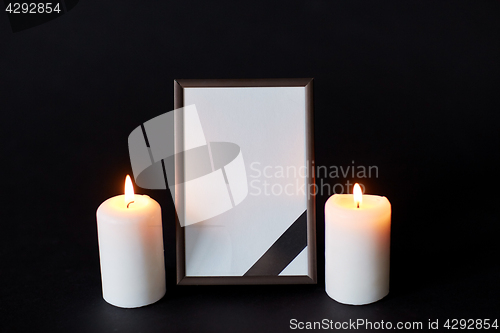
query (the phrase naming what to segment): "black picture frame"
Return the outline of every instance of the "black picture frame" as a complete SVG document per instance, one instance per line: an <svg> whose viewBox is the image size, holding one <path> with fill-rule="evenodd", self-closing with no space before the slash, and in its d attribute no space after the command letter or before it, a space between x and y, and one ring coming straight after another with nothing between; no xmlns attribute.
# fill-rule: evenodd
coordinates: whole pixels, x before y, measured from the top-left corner
<svg viewBox="0 0 500 333"><path fill-rule="evenodd" d="M177 285L235 285L258 284L317 284L316 222L315 201L315 193L308 193L307 198L307 209L305 213L305 220L307 235L308 274L299 276L260 275L242 276L186 276L185 239L185 232L176 215L176 239ZM306 145L305 149L307 169L312 170L314 163L314 143L313 78L286 78L282 79L180 79L174 81L174 109L185 107L184 98L185 90L191 88L216 88L220 87L227 88L252 87L303 87L305 96L304 117L306 131L305 136ZM307 172L306 181L308 186L315 184L314 172Z"/></svg>

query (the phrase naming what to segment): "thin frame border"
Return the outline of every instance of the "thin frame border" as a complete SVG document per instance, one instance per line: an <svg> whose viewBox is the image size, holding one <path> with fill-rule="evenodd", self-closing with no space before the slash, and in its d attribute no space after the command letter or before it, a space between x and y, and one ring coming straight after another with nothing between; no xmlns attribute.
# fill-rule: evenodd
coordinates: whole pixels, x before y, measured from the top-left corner
<svg viewBox="0 0 500 333"><path fill-rule="evenodd" d="M185 230L181 227L176 214L176 251L177 285L247 285L270 284L317 284L317 259L316 226L315 194L308 191L307 206L307 228L309 269L308 276L227 276L187 277L185 270ZM174 80L174 109L184 107L184 88L245 87L305 87L306 135L306 153L308 170L312 170L314 163L314 114L313 91L313 78L283 78L279 79L184 79ZM315 177L314 172L308 172L307 185L315 184Z"/></svg>

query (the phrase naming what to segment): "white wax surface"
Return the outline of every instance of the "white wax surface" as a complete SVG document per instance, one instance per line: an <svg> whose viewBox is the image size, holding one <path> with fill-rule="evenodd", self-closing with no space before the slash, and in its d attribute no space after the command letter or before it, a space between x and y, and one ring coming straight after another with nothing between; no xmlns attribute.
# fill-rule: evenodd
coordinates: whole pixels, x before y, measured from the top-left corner
<svg viewBox="0 0 500 333"><path fill-rule="evenodd" d="M372 303L386 296L389 291L390 248L391 206L386 197L370 195L363 195L360 208L357 208L352 194L336 194L329 198L325 205L325 282L327 294L340 303L358 305Z"/></svg>
<svg viewBox="0 0 500 333"><path fill-rule="evenodd" d="M103 298L109 303L118 307L129 308L144 306L155 302L162 298L166 291L161 214L161 207L156 201L145 195L135 195L134 202L130 204L128 209L123 194L111 198L102 203L97 210L97 218L99 245Z"/></svg>

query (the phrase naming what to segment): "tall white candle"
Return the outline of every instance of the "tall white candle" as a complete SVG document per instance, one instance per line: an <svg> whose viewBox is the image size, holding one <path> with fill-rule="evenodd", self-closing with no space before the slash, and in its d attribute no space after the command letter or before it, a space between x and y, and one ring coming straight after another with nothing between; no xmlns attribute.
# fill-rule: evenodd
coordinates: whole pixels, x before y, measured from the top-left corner
<svg viewBox="0 0 500 333"><path fill-rule="evenodd" d="M102 285L103 298L109 303L118 307L129 308L144 306L156 302L164 296L166 290L161 213L160 204L146 195L134 195L131 181L129 176L127 176L124 195L115 196L102 203L97 210L97 218Z"/></svg>
<svg viewBox="0 0 500 333"><path fill-rule="evenodd" d="M370 195L362 195L358 184L355 184L354 195L348 194L338 194L331 196L325 205L325 279L326 291L329 296L340 303L355 305L360 305L374 302L386 296L389 292L390 250L391 204L386 197Z"/></svg>

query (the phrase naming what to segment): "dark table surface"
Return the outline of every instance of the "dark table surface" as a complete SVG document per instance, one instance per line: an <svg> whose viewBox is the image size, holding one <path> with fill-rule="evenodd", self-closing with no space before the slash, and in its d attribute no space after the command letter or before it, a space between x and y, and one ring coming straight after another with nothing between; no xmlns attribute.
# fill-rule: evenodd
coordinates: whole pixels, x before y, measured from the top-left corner
<svg viewBox="0 0 500 333"><path fill-rule="evenodd" d="M499 207L499 115L500 3L496 1L423 1L410 3L398 1L352 1L224 2L96 1L66 1L67 12L53 20L32 27L0 13L0 126L3 198L0 239L0 331L5 332L61 331L117 332L269 332L290 330L290 321L313 322L325 319L341 322L363 319L373 322L421 322L426 329L430 320L439 320L441 331L446 319L500 319ZM324 293L324 204L328 196L317 197L318 284L286 286L176 286L174 207L166 191L142 191L159 201L163 210L167 295L157 303L140 309L120 309L107 304L101 296L95 211L102 201L122 192L124 175L131 173L127 142L128 134L139 124L173 108L173 80L179 78L274 78L279 77L315 77L315 145L317 165L377 165L380 177L363 180L369 193L387 195L393 205L391 273L391 293L382 301L366 306L344 306L332 300Z"/></svg>

